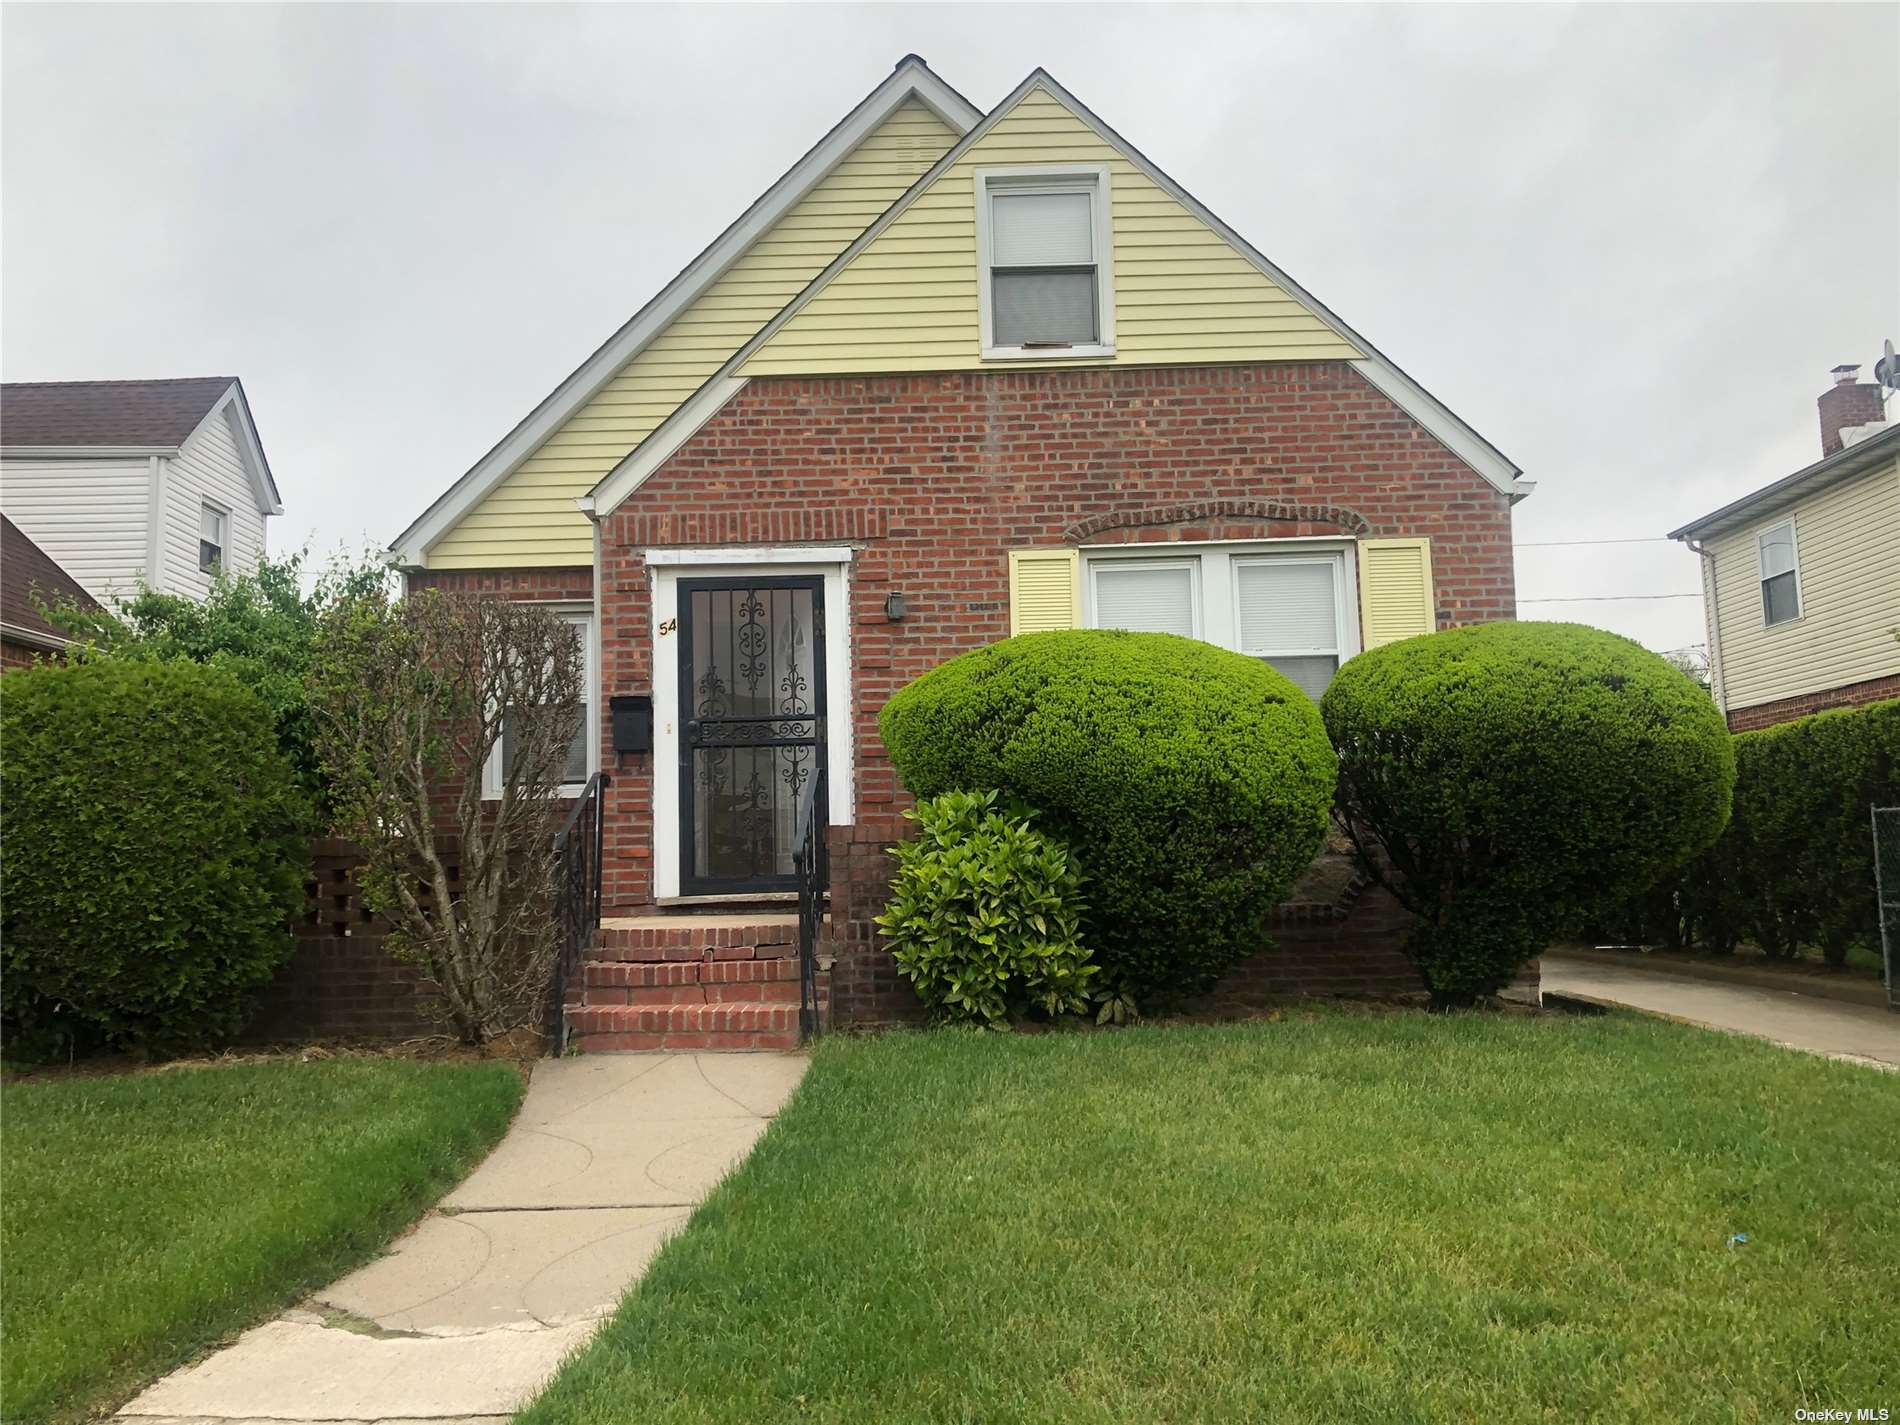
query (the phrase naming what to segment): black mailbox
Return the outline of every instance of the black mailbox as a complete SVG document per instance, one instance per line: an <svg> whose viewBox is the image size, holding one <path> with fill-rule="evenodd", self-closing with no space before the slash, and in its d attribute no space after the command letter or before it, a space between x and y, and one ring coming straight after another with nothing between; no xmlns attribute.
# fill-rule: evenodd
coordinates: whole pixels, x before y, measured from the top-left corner
<svg viewBox="0 0 1900 1425"><path fill-rule="evenodd" d="M653 698L649 695L614 695L610 700L612 736L612 745L615 753L648 752L652 749L653 726Z"/></svg>

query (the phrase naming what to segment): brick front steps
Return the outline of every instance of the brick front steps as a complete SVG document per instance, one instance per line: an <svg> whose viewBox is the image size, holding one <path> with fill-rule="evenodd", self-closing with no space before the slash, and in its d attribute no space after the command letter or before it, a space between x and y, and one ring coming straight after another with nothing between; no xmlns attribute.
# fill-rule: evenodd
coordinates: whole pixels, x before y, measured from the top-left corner
<svg viewBox="0 0 1900 1425"><path fill-rule="evenodd" d="M604 920L582 967L581 982L567 1008L570 1042L586 1053L670 1050L784 1050L798 1048L799 975L796 916L658 914ZM823 1012L827 977L820 975L820 1008Z"/></svg>

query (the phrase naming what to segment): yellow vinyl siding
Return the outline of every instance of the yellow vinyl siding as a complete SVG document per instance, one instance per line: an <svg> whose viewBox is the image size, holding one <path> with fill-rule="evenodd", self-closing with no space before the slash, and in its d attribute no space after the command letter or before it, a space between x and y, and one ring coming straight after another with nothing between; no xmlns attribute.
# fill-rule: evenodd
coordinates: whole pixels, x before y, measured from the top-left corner
<svg viewBox="0 0 1900 1425"><path fill-rule="evenodd" d="M591 526L574 504L699 387L957 140L956 133L917 100L900 106L667 328L631 359L599 392L426 552L430 568L460 568L583 565L592 563Z"/></svg>
<svg viewBox="0 0 1900 1425"><path fill-rule="evenodd" d="M809 375L927 370L1007 369L1016 365L1168 364L1276 360L1354 359L1362 355L1046 91L1035 90L982 137L740 367L740 376ZM982 168L1029 164L1104 164L1110 173L1115 356L1027 362L981 358L974 174Z"/></svg>
<svg viewBox="0 0 1900 1425"><path fill-rule="evenodd" d="M1078 627L1080 622L1080 553L1074 548L1014 550L1009 552L1010 635Z"/></svg>
<svg viewBox="0 0 1900 1425"><path fill-rule="evenodd" d="M1900 648L1891 632L1900 625L1900 459L1758 519L1745 528L1711 539L1717 631L1725 705L1734 710L1900 672ZM1762 617L1757 539L1766 530L1792 518L1795 528L1800 616L1768 628Z"/></svg>
<svg viewBox="0 0 1900 1425"><path fill-rule="evenodd" d="M1357 545L1362 643L1366 649L1435 631L1436 621L1429 539L1362 540Z"/></svg>

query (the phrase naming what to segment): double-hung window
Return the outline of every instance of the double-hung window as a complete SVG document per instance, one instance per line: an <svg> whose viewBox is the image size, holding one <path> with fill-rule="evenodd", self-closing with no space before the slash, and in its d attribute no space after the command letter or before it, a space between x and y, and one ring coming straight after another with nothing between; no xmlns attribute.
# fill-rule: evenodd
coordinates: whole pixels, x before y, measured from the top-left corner
<svg viewBox="0 0 1900 1425"><path fill-rule="evenodd" d="M1086 617L1090 626L1177 634L1201 639L1265 661L1317 700L1343 661L1358 650L1357 612L1346 592L1352 587L1351 548L1330 542L1267 550L1257 542L1160 551L1118 550L1085 551Z"/></svg>
<svg viewBox="0 0 1900 1425"><path fill-rule="evenodd" d="M976 181L983 354L987 357L1105 355L1113 353L1113 309L1108 212L1108 173L1104 167L980 170Z"/></svg>
<svg viewBox="0 0 1900 1425"><path fill-rule="evenodd" d="M1800 618L1801 608L1795 531L1792 521L1785 521L1761 533L1758 538L1759 573L1764 626L1770 626Z"/></svg>
<svg viewBox="0 0 1900 1425"><path fill-rule="evenodd" d="M576 713L576 724L561 777L563 792L578 794L590 776L593 720L591 703L597 683L593 658L592 613L584 610L559 610L561 621L573 629L583 651L584 678L581 701ZM487 789L490 796L498 796L512 768L516 750L512 718L504 714L499 747L490 764Z"/></svg>
<svg viewBox="0 0 1900 1425"><path fill-rule="evenodd" d="M199 555L199 569L204 572L212 572L224 564L230 517L227 511L206 502L201 504Z"/></svg>

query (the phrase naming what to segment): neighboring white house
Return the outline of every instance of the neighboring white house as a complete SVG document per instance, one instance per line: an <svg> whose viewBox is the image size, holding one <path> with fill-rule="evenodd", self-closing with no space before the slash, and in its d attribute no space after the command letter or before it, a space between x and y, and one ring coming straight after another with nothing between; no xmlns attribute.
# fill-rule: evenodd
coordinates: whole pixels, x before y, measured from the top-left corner
<svg viewBox="0 0 1900 1425"><path fill-rule="evenodd" d="M209 590L212 568L249 569L266 552L266 519L284 510L239 381L233 377L9 384L0 387L0 510L96 599L134 593L142 581L165 592L201 597Z"/></svg>
<svg viewBox="0 0 1900 1425"><path fill-rule="evenodd" d="M1823 459L1670 533L1701 555L1714 693L1733 731L1756 729L1823 710L1900 696L1900 430L1886 421L1881 386L1855 381L1856 366L1841 366L1819 404Z"/></svg>

